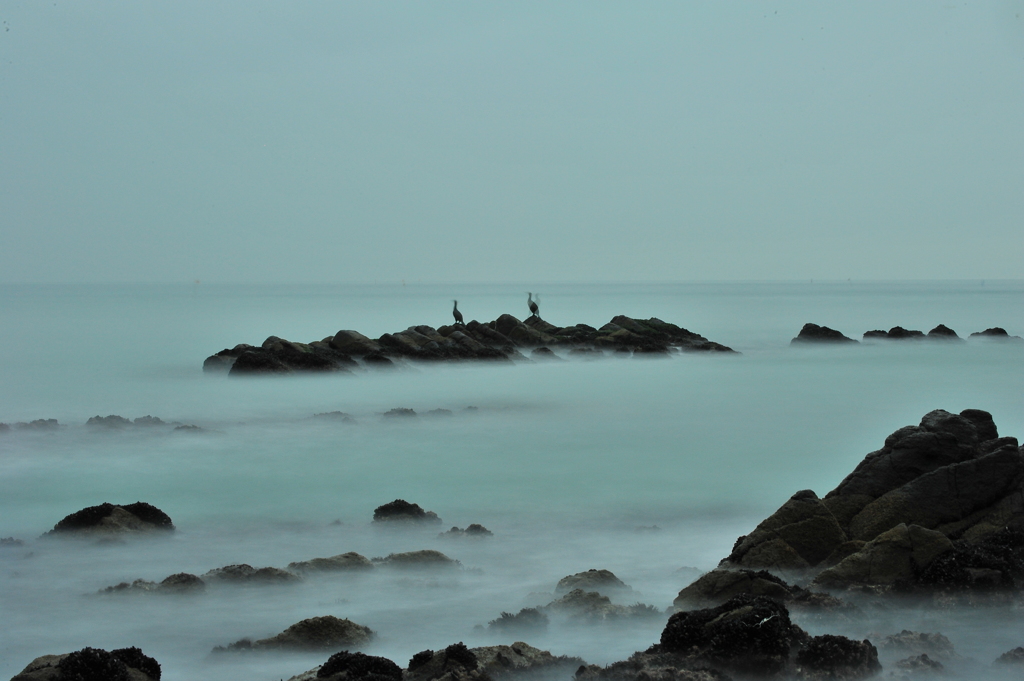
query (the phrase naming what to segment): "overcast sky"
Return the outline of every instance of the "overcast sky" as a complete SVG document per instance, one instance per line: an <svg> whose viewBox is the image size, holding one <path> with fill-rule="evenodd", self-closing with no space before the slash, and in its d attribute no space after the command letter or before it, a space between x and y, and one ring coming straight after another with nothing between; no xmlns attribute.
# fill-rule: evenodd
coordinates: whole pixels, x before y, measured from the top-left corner
<svg viewBox="0 0 1024 681"><path fill-rule="evenodd" d="M1024 241L1024 2L686 3L273 2L0 2L0 281L100 281L435 282L1021 278Z"/></svg>

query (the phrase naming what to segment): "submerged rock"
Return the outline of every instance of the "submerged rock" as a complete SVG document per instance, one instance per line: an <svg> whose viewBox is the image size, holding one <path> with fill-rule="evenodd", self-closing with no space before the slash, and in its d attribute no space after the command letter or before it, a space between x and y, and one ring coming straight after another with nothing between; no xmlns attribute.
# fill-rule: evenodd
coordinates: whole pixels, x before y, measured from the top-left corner
<svg viewBox="0 0 1024 681"><path fill-rule="evenodd" d="M136 502L122 506L106 503L86 508L69 515L57 523L47 535L54 536L63 536L82 535L86 536L105 535L142 534L174 531L174 526L169 516L156 507L144 502Z"/></svg>
<svg viewBox="0 0 1024 681"><path fill-rule="evenodd" d="M487 626L489 630L503 633L520 632L533 633L547 629L550 619L540 610L536 608L523 608L518 614L513 614L503 611L498 618L489 622Z"/></svg>
<svg viewBox="0 0 1024 681"><path fill-rule="evenodd" d="M243 639L224 647L215 648L214 652L244 651L253 650L278 650L283 649L308 651L325 650L336 650L340 648L356 648L364 646L372 640L375 634L370 628L355 623L347 619L342 619L332 616L323 616L305 619L293 625L274 637L254 641Z"/></svg>
<svg viewBox="0 0 1024 681"><path fill-rule="evenodd" d="M540 609L544 612L562 616L574 620L594 623L630 619L649 619L663 617L661 611L650 605L638 603L629 606L613 604L610 598L595 591L589 592L576 588Z"/></svg>
<svg viewBox="0 0 1024 681"><path fill-rule="evenodd" d="M844 335L840 332L825 326L821 326L811 323L807 323L802 328L798 335L791 340L791 345L796 345L808 343L857 343L857 341Z"/></svg>
<svg viewBox="0 0 1024 681"><path fill-rule="evenodd" d="M879 643L879 648L888 653L899 654L926 655L932 658L951 660L957 656L953 645L947 637L940 633L926 633L903 630L899 633L887 636Z"/></svg>
<svg viewBox="0 0 1024 681"><path fill-rule="evenodd" d="M436 550L421 550L401 553L392 553L385 557L371 559L374 564L386 567L412 569L456 569L461 568L461 563Z"/></svg>
<svg viewBox="0 0 1024 681"><path fill-rule="evenodd" d="M1000 327L993 327L980 332L976 332L969 335L972 338L999 340L1021 341L1023 339L1018 336L1012 336L1004 329Z"/></svg>
<svg viewBox="0 0 1024 681"><path fill-rule="evenodd" d="M203 593L207 584L198 576L188 573L177 573L169 576L159 583L140 579L130 583L124 582L102 589L98 593L103 594L134 593L187 594Z"/></svg>
<svg viewBox="0 0 1024 681"><path fill-rule="evenodd" d="M13 677L10 681L159 681L161 677L161 668L156 660L144 654L137 648L127 648L110 651L87 647L72 653L41 656L29 663L20 673Z"/></svg>
<svg viewBox="0 0 1024 681"><path fill-rule="evenodd" d="M994 664L1001 665L1005 665L1017 667L1024 667L1024 647L1017 647L999 656L994 662Z"/></svg>
<svg viewBox="0 0 1024 681"><path fill-rule="evenodd" d="M492 532L480 524L470 524L464 529L453 527L449 530L438 535L439 538L466 537L479 538L494 536Z"/></svg>

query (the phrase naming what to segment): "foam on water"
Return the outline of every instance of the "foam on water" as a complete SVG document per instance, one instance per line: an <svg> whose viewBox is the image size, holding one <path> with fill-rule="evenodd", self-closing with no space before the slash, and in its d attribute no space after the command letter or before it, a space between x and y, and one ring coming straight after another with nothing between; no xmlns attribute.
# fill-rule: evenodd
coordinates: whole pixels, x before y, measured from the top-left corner
<svg viewBox="0 0 1024 681"><path fill-rule="evenodd" d="M603 324L615 314L660 317L744 352L739 356L682 355L660 360L618 359L513 365L433 365L386 373L240 380L200 373L205 356L240 341L257 344L270 334L307 342L349 327L374 336L418 323L447 324L452 297L468 317L488 321L507 311L525 317L525 287L3 287L0 422L56 417L66 426L55 432L11 431L0 435L0 534L26 540L21 548L0 549L0 678L10 677L37 655L81 648L138 646L162 662L165 679L284 679L323 661L324 655L209 656L210 649L246 637L267 637L308 616L332 614L371 626L380 636L369 650L405 664L416 651L465 641L469 646L512 641L473 627L532 604L562 576L591 568L609 568L639 592L636 599L663 610L696 573L714 566L736 539L800 488L826 493L889 433L936 408L990 410L1002 434L1024 436L1024 347L1006 343L886 343L837 348L789 348L788 341L809 320L857 336L872 328L950 326L963 335L996 325L1020 336L1024 283L701 285L668 286L551 286L542 288L542 315L556 324ZM383 572L358 578L323 577L294 586L214 589L197 598L89 597L107 585L245 562L260 567L354 551L370 557L423 548L435 548L461 561L466 571L430 576ZM1019 612L874 613L869 621L811 633L890 634L905 628L946 633L961 650L985 663L1018 644ZM127 503L144 500L170 513L179 530L170 538L103 547L35 539L68 513L102 502ZM621 659L657 640L664 618L618 626L552 626L529 643L600 664ZM400 496L439 513L445 525L419 531L383 531L370 525L373 508ZM155 416L203 427L199 433L162 428L107 431L83 425L96 415ZM477 521L496 533L485 541L438 539L437 532ZM336 409L353 415L355 424L310 418ZM411 407L421 415L410 419L384 418L392 407ZM426 416L439 407L452 415Z"/></svg>

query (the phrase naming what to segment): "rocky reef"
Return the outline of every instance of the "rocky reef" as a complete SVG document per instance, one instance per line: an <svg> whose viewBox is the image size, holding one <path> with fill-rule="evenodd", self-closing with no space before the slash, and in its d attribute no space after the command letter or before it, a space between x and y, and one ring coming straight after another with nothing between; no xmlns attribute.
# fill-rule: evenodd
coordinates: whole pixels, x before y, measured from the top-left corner
<svg viewBox="0 0 1024 681"><path fill-rule="evenodd" d="M891 340L895 341L918 340L963 342L964 340L953 330L942 323L927 332L896 326L886 330L878 329L866 331L862 337L866 341ZM791 340L791 345L818 344L855 344L859 342L848 337L837 330L807 322L802 328L798 335ZM1011 336L1004 328L994 327L980 332L970 333L970 338L987 340L1020 341L1024 340L1017 336Z"/></svg>
<svg viewBox="0 0 1024 681"><path fill-rule="evenodd" d="M583 323L561 328L534 315L523 322L510 314L504 314L487 324L476 321L436 328L420 325L372 339L354 330L342 330L321 340L298 344L272 335L259 346L244 344L220 351L204 360L204 371L239 374L277 374L299 372L349 372L361 366L391 366L397 361L526 360L521 351L544 349L548 351L530 354L535 360L553 356L552 347L574 355L596 356L608 351L620 353L663 354L674 352L734 352L729 348L673 324L655 318L640 320L620 315L598 329Z"/></svg>

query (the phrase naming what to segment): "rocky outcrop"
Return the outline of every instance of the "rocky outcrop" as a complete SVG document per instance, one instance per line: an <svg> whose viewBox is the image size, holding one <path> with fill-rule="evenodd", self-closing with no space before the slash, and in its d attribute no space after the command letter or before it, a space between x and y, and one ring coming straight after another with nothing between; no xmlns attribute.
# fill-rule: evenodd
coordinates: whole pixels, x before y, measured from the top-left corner
<svg viewBox="0 0 1024 681"><path fill-rule="evenodd" d="M521 350L548 349L534 354L535 358L556 358L552 348L562 348L569 351L601 352L601 348L642 353L663 353L671 351L702 352L733 352L730 348L657 318L640 320L619 315L599 329L583 324L560 328L535 316L523 321L505 313L490 323L473 322L436 328L420 325L371 339L353 330L342 330L330 337L309 343L298 343L271 336L259 346L244 344L220 351L204 360L204 371L213 373L248 374L272 374L298 372L347 372L359 366L390 364L397 360L440 361L524 359Z"/></svg>
<svg viewBox="0 0 1024 681"><path fill-rule="evenodd" d="M326 558L316 558L306 561L292 562L287 566L290 571L301 574L341 572L360 572L374 569L373 563L365 557L355 552L348 552Z"/></svg>
<svg viewBox="0 0 1024 681"><path fill-rule="evenodd" d="M461 537L476 538L492 537L493 533L482 525L474 523L469 525L464 529L453 527L449 530L438 535L439 538L457 538Z"/></svg>
<svg viewBox="0 0 1024 681"><path fill-rule="evenodd" d="M137 502L126 505L116 505L109 503L88 507L67 516L57 523L47 536L113 536L131 534L149 534L174 531L174 526L169 516L156 507L144 502Z"/></svg>
<svg viewBox="0 0 1024 681"><path fill-rule="evenodd" d="M258 640L243 639L224 647L215 648L214 652L269 650L324 651L362 647L371 641L375 635L371 629L348 620L330 616L324 616L305 619L291 626L276 636Z"/></svg>
<svg viewBox="0 0 1024 681"><path fill-rule="evenodd" d="M372 559L373 564L381 566L400 569L443 570L457 569L461 568L461 563L436 550L420 550L410 552L394 553L382 558L378 557Z"/></svg>
<svg viewBox="0 0 1024 681"><path fill-rule="evenodd" d="M813 584L821 588L864 586L951 590L964 589L1014 588L1024 577L1024 452L1013 437L1000 437L989 413L968 408L957 415L939 409L924 415L919 425L901 428L887 438L882 449L872 452L833 490L820 500L810 489L799 492L749 534L740 538L720 567L802 572L817 575ZM704 579L725 585L751 581L745 578L716 575ZM702 593L707 584L695 585L687 597ZM769 583L755 587L767 594L775 590Z"/></svg>
<svg viewBox="0 0 1024 681"><path fill-rule="evenodd" d="M663 617L662 613L655 607L640 603L629 605L613 604L610 598L595 591L587 591L577 588L541 608L542 612L576 621L597 622L615 621L638 618L649 619Z"/></svg>
<svg viewBox="0 0 1024 681"><path fill-rule="evenodd" d="M554 589L555 594L565 594L577 589L588 592L593 591L609 597L613 596L630 595L634 591L610 571L601 569L591 569L587 571L567 576L559 580Z"/></svg>
<svg viewBox="0 0 1024 681"><path fill-rule="evenodd" d="M487 681L488 677L475 654L466 647L463 642L459 642L440 651L424 650L413 656L403 677L405 681Z"/></svg>
<svg viewBox="0 0 1024 681"><path fill-rule="evenodd" d="M863 679L877 674L882 668L878 661L877 649L867 640L858 641L835 635L814 636L796 655L797 668L793 676L799 679Z"/></svg>
<svg viewBox="0 0 1024 681"><path fill-rule="evenodd" d="M519 613L513 614L503 611L498 618L489 622L487 626L488 630L504 633L534 633L547 629L550 619L538 608L523 608Z"/></svg>
<svg viewBox="0 0 1024 681"><path fill-rule="evenodd" d="M840 332L825 326L821 326L811 323L807 323L802 328L798 335L791 340L791 345L796 345L818 343L857 343L857 341L844 335Z"/></svg>
<svg viewBox="0 0 1024 681"><path fill-rule="evenodd" d="M969 335L972 338L1009 341L1020 341L1024 340L1019 336L1012 336L1004 329L1000 327L993 327L980 332L976 332Z"/></svg>
<svg viewBox="0 0 1024 681"><path fill-rule="evenodd" d="M159 583L140 579L130 583L124 582L99 590L99 594L144 593L175 594L195 594L205 592L206 584L200 577L189 573L177 573L169 576Z"/></svg>
<svg viewBox="0 0 1024 681"><path fill-rule="evenodd" d="M408 502L402 499L397 499L392 502L377 507L374 511L373 522L378 523L385 523L396 522L405 523L409 522L420 523L440 523L441 519L432 511L425 511L417 504Z"/></svg>
<svg viewBox="0 0 1024 681"><path fill-rule="evenodd" d="M568 678L581 666L586 663L578 657L556 656L547 651L536 648L520 640L508 645L486 646L469 649L476 658L478 667L494 681L502 681L506 679L531 678Z"/></svg>
<svg viewBox="0 0 1024 681"><path fill-rule="evenodd" d="M829 594L811 591L796 585L790 585L777 576L765 570L755 571L747 569L717 569L706 573L681 591L672 604L677 611L716 607L739 595L768 597L784 603L788 608L838 612L851 612L857 609Z"/></svg>
<svg viewBox="0 0 1024 681"><path fill-rule="evenodd" d="M290 583L299 581L301 578L297 575L282 569L271 567L255 568L247 564L234 564L211 570L202 576L205 581L239 584L251 583L270 584Z"/></svg>
<svg viewBox="0 0 1024 681"><path fill-rule="evenodd" d="M161 668L156 660L144 654L137 648L127 648L110 651L87 647L77 651L65 654L41 656L29 663L20 673L13 677L10 681L115 681L159 681L161 677Z"/></svg>

